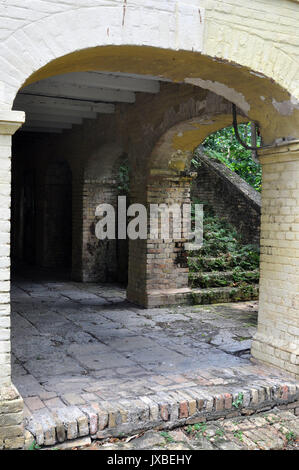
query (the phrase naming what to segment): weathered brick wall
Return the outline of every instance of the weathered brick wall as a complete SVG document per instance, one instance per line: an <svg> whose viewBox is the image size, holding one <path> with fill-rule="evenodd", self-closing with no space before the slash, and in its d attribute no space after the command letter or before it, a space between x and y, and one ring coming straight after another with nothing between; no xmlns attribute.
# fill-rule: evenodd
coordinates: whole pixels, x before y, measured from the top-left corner
<svg viewBox="0 0 299 470"><path fill-rule="evenodd" d="M188 287L188 271L185 244L188 240L182 236L182 225L179 226L170 222L169 239L161 238L160 223L163 211L159 214L150 214L150 204L165 204L169 207L174 204L182 205L190 203L190 178L186 177L160 175L156 174L147 181L146 191L136 190L133 186L131 196L132 202L142 202L147 207L148 227L154 218L157 223L157 234L159 238L150 238L143 240L129 241L129 266L127 295L129 300L149 307L171 303L170 298L178 291Z"/></svg>
<svg viewBox="0 0 299 470"><path fill-rule="evenodd" d="M0 152L1 157L0 180L1 202L1 207L0 211L1 217L0 225L1 229L0 254L0 285L1 287L0 302L0 388L10 383L11 364L10 363L10 274L9 272L10 260L10 191L11 139L11 135L0 135Z"/></svg>
<svg viewBox="0 0 299 470"><path fill-rule="evenodd" d="M298 2L274 0L245 0L241 2L234 0L194 0L190 2L173 0L132 1L124 4L123 0L114 0L108 5L106 1L90 0L86 3L75 0L64 2L53 0L46 2L42 0L29 0L21 8L16 0L7 0L3 9L1 38L3 45L1 53L1 79L4 90L1 101L6 108L10 108L16 92L30 75L56 58L62 57L75 51L103 45L136 45L157 47L171 50L194 51L210 57L217 57L231 63L236 63L269 77L298 97L298 52L296 51ZM201 73L199 77L204 80L206 87L215 86L224 80L228 83L223 74L221 78L215 76L214 84L209 83L210 78ZM156 67L141 65L146 74L158 74L160 66L157 62ZM120 64L118 60L112 62L117 69L125 68L128 63ZM188 77L188 69L177 70L177 75ZM243 91L235 89L236 97L238 92L246 96ZM168 65L166 72L174 73ZM260 77L252 77L258 83ZM198 75L190 75L192 79Z"/></svg>
<svg viewBox="0 0 299 470"><path fill-rule="evenodd" d="M258 331L253 342L252 353L255 358L271 364L289 372L299 379L299 318L298 314L299 304L299 145L298 141L294 143L265 151L260 159L263 167L262 213L261 220L261 251L260 282L260 304L258 322Z"/></svg>
<svg viewBox="0 0 299 470"><path fill-rule="evenodd" d="M195 0L188 2L161 0L123 2L123 0L102 1L94 0L84 1L32 0L21 6L16 0L8 0L3 7L1 19L0 100L2 110L10 110L17 92L30 76L35 80L59 73L83 70L106 70L162 76L178 82L190 83L216 93L237 104L250 118L260 122L265 143L274 143L283 138L294 139L298 137L299 110L298 105L299 94L298 79L299 66L298 55L298 20L299 6L297 1L259 0L225 0ZM10 175L9 165L11 122L23 120L18 113L5 116L2 112L1 141L0 151L3 161L1 172L1 261L3 268L1 287L1 320L5 326L0 328L0 383L10 383L9 352L9 327L6 322L9 314L9 263ZM138 108L131 108L131 124L138 132L127 132L128 141L121 123L121 107L117 118L119 133L115 134L112 126L105 125L106 139L111 141L119 134L123 136L123 145L128 148L129 136L136 145L131 155L135 173L144 171L144 160L138 158L147 156L155 141L172 125L187 117L174 96L170 113L163 119L164 107L156 105L161 96L152 100L157 110L148 124L146 144L141 141L145 138L138 126L145 114L143 109L133 116ZM279 293L277 307L272 307L275 290L267 290L273 283L268 270L261 284L266 296L260 312L276 311L273 339L279 338L279 306L285 313L285 305L291 301L287 318L291 331L280 335L288 342L287 354L298 349L298 335L297 326L298 312L296 283L288 292L288 285L284 285L287 293L285 297ZM80 154L85 155L83 142L87 128L92 129L93 125L83 126L84 130L70 134L74 146L70 148L59 139L54 141L68 157L73 150L72 171L76 187L73 193L73 207L77 209L77 218L73 220L73 231L80 239L72 243L79 250L82 245L82 199L80 195L82 180ZM277 249L290 250L276 255L286 256L290 266L296 258L297 242L286 237L273 245L265 239L265 249L269 248L272 261ZM254 349L269 363L273 357L273 351L266 353L265 347ZM281 190L281 206L289 207L289 197ZM277 222L278 233L285 234L292 231ZM298 371L297 355L291 357L292 369ZM102 134L99 125L97 137L91 145L97 144ZM130 127L130 116L123 125ZM296 225L293 221L292 232L296 233ZM83 260L75 256L79 266ZM281 274L282 268L274 271ZM283 351L279 344L276 349ZM281 358L280 365L285 366ZM281 246L288 243L288 248Z"/></svg>
<svg viewBox="0 0 299 470"><path fill-rule="evenodd" d="M117 247L116 240L98 240L95 236L95 227L96 221L95 212L97 205L108 203L117 209L117 188L115 179L111 178L104 181L99 178L99 182L84 180L83 201L83 235L82 258L82 269L81 280L84 282L101 282L116 281L118 268L117 263Z"/></svg>
<svg viewBox="0 0 299 470"><path fill-rule="evenodd" d="M151 96L139 93L135 105L118 105L115 115L101 116L96 120L85 120L82 126L73 126L72 130L66 131L61 135L19 135L15 137L15 147L16 159L21 168L30 168L30 173L35 175L38 188L36 213L37 225L35 237L36 261L41 265L44 258L45 246L43 242L45 234L45 192L46 170L52 162L60 162L67 161L72 173L72 278L76 280L92 281L125 280L126 276L119 276L119 266L126 270L125 243L101 242L95 237L94 230L96 221L95 210L98 204L108 202L116 207L117 187L116 180L122 155L128 155L131 172L131 182L140 186L139 202L147 183L146 177L149 167L155 163L150 161L150 155L156 143L166 130L182 121L208 113L221 113L230 111L229 104L220 97L192 86L180 86L172 84L164 84L158 96ZM167 166L170 155L168 150L159 163L162 167ZM14 217L15 232L18 232L17 212ZM144 114L148 118L144 126Z"/></svg>
<svg viewBox="0 0 299 470"><path fill-rule="evenodd" d="M197 171L197 176L192 185L191 193L193 198L199 199L202 203L206 203L210 205L218 216L224 218L235 227L238 232L242 235L243 240L247 243L259 244L260 232L260 215L261 207L260 194L256 191L245 181L219 161L211 159L202 153L198 156L200 165Z"/></svg>
<svg viewBox="0 0 299 470"><path fill-rule="evenodd" d="M82 256L81 256L83 241L83 178L82 171L78 171L75 174L73 170L72 187L72 258L71 275L73 279L78 281L82 279Z"/></svg>
<svg viewBox="0 0 299 470"><path fill-rule="evenodd" d="M119 272L123 264L122 256L127 257L127 253L124 253L124 245L117 240L100 240L95 237L95 226L97 222L95 215L96 208L101 204L108 204L112 205L115 211L115 220L117 221L118 202L117 198L119 194L118 186L119 168L125 157L121 147L114 143L100 146L95 154L92 154L85 164L82 203L83 236L82 245L82 266L79 280L93 282L98 282L125 281L127 277L126 272L123 277Z"/></svg>
<svg viewBox="0 0 299 470"><path fill-rule="evenodd" d="M24 120L24 113L20 112L9 112L0 114L0 217L0 372L0 390L4 387L10 387L11 381L11 364L10 321L10 207L11 203L10 199L11 185L11 144L12 136Z"/></svg>
<svg viewBox="0 0 299 470"><path fill-rule="evenodd" d="M0 117L0 189L1 208L0 213L0 228L1 232L0 239L0 288L1 292L0 297L0 449L7 448L18 448L22 447L24 442L23 431L23 401L13 385L11 383L11 353L10 330L10 237L10 209L11 155L11 137L24 120L24 113L14 112L16 113L2 113Z"/></svg>
<svg viewBox="0 0 299 470"><path fill-rule="evenodd" d="M7 449L23 448L24 444L23 408L23 400L14 386L10 385L8 386L0 386L0 450Z"/></svg>

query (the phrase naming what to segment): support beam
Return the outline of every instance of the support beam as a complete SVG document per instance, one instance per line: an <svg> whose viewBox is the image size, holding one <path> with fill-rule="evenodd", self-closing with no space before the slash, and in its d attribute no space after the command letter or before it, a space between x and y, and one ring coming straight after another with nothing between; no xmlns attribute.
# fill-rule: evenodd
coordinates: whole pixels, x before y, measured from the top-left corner
<svg viewBox="0 0 299 470"><path fill-rule="evenodd" d="M45 122L43 121L52 122L64 123L73 124L82 124L82 118L78 117L71 116L65 115L51 115L39 113L33 113L29 112L27 113L26 114L26 124L30 123L32 121L36 121Z"/></svg>
<svg viewBox="0 0 299 470"><path fill-rule="evenodd" d="M20 130L20 132L25 132L42 133L46 132L47 133L62 133L63 129L59 129L52 127L54 128L49 127L45 128L37 127L27 127L23 126Z"/></svg>
<svg viewBox="0 0 299 470"><path fill-rule="evenodd" d="M83 85L79 85L74 83L66 83L57 81L54 79L46 79L27 86L21 91L27 94L36 94L48 96L68 98L97 101L110 102L114 102L135 103L135 94L131 92L127 91L103 88L91 87Z"/></svg>
<svg viewBox="0 0 299 470"><path fill-rule="evenodd" d="M53 108L41 105L42 106L36 105L28 106L23 107L23 111L25 111L27 117L30 114L34 114L46 116L65 116L84 119L82 118L95 119L98 113L89 111L70 110L63 108Z"/></svg>
<svg viewBox="0 0 299 470"><path fill-rule="evenodd" d="M72 125L72 124L67 122L45 121L26 120L26 122L24 126L24 128L31 127L53 127L59 129L71 129Z"/></svg>
<svg viewBox="0 0 299 470"><path fill-rule="evenodd" d="M30 94L25 94L24 92L20 92L17 96L14 103L14 109L22 109L26 107L33 106L45 106L50 108L59 109L64 109L82 111L95 112L99 113L108 114L114 113L116 107L112 104L104 103L99 103L92 101L88 100L66 99L68 98L54 97L42 96Z"/></svg>
<svg viewBox="0 0 299 470"><path fill-rule="evenodd" d="M125 76L119 76L115 74L96 72L76 72L74 73L66 74L55 76L55 81L64 84L74 84L91 87L137 92L154 93L158 93L160 89L159 81L150 80L145 78L133 78Z"/></svg>

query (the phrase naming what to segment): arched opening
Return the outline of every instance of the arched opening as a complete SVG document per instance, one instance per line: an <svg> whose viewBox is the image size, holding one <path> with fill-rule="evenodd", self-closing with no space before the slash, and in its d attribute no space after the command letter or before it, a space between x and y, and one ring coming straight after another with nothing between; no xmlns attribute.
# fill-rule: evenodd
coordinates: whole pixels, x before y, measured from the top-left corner
<svg viewBox="0 0 299 470"><path fill-rule="evenodd" d="M193 151L210 133L231 123L231 101L239 105L238 118L241 123L253 118L259 119L267 142L273 142L273 133L269 126L268 117L278 115L268 102L264 105L263 93L273 93L279 100L286 97L282 90L240 68L240 75L250 90L248 103L241 92L230 89L218 94L209 89L213 76L176 83L171 82L171 72L165 72L165 76L136 74L140 70L131 56L130 74L124 65L106 65L109 71L103 74L104 66L97 70L84 62L84 55L79 54L77 66L64 68L59 60L51 65L69 76L55 81L55 73L43 70L41 75L28 81L15 100L15 109L26 109L28 119L20 133L32 134L38 151L49 159L54 154L67 159L72 172L72 276L75 281L89 280L83 277L104 272L108 282L118 269L112 268L107 255L111 249L117 255L119 247L112 243L103 247L91 241L95 221L94 204L115 200L117 186L114 162L124 154L128 156L130 168L130 201L147 205L153 202L189 202L192 176L189 169ZM32 394L38 398L47 411L62 404L88 406L99 399L105 401L111 397L111 387L115 400L121 399L123 391L130 399L150 389L153 373L162 375L174 389L178 382L172 377L179 371L183 376L183 383L188 384L198 369L229 368L228 380L232 379L235 367L249 367L249 359L240 357L233 351L222 350L216 342L202 340L197 334L191 357L189 348L194 340L194 330L198 324L198 311L162 312L162 319L155 310L145 315L143 310L126 302L124 291L115 289L111 284L99 285L98 279L86 287L79 282L45 285L48 297L43 317L39 317L42 310L38 304L38 314L32 305L40 296L39 288L28 286L24 289L29 308L20 313L16 308L16 318L30 330L32 325L43 335L43 347L38 355L27 345L14 339L16 355L14 380L25 399L26 405L33 414ZM147 240L129 241L128 300L143 306L152 307L177 303L190 294L188 283L188 269L180 261L185 250L183 241L180 236L174 242L164 241L157 247ZM94 74L100 80L115 80L118 88L99 97L103 82L98 87L89 83ZM82 433L90 433L92 411L83 411L86 426ZM43 442L54 443L57 438L56 422L54 427ZM237 75L230 66L224 81L228 83L231 76L235 88ZM205 329L206 320L204 310L201 314L202 337L209 334ZM287 139L286 129L291 132L284 119L280 130ZM97 265L85 271L87 264L95 260ZM111 428L108 416L102 428ZM50 307L53 297L58 298L57 305ZM176 340L185 334L188 343ZM33 387L26 393L26 379ZM67 412L62 411L61 417L68 422ZM64 58L68 65L75 56ZM140 389L135 384L136 377L140 378ZM164 333L169 327L171 340ZM148 70L156 70L151 61ZM107 381L108 369L113 376ZM217 312L213 311L211 316L216 318ZM149 378L145 386L141 381ZM127 88L119 93L121 86Z"/></svg>
<svg viewBox="0 0 299 470"><path fill-rule="evenodd" d="M12 257L12 274L23 275L28 271L33 275L34 269L55 272L59 273L58 277L69 278L71 267L72 239L72 173L66 160L62 158L58 159L54 157L49 160L46 156L39 153L36 147L38 139L34 140L34 135L19 134L14 140L14 156L12 160L12 230L11 235Z"/></svg>
<svg viewBox="0 0 299 470"><path fill-rule="evenodd" d="M46 173L45 182L45 234L44 251L43 266L52 268L63 268L70 269L71 265L72 243L72 183L71 172L68 165L64 160L59 162L53 162L49 163Z"/></svg>
<svg viewBox="0 0 299 470"><path fill-rule="evenodd" d="M197 174L190 168L195 149L212 133L231 123L230 104L224 101L214 100L210 98L208 107L209 113L204 109L198 117L176 124L163 134L154 147L148 162L147 203L164 205L163 203L184 205L191 202L190 195L192 180ZM193 283L190 275L188 287L188 245L182 231L175 239L165 241L167 248L163 254L161 245L154 240L140 241L140 245L143 245L143 250L147 251L145 245L148 244L150 254L145 271L138 274L139 288L142 282L147 285L148 295L146 302L150 305L166 305L172 302L185 303L192 301L199 303L206 303L239 299L256 298L257 286L246 293L245 285L243 293L239 290L213 292L199 289L195 292L189 288ZM244 224L247 214L247 195L248 189L242 188L241 194L238 194L239 202L232 203L227 193L227 204L230 208L236 222L240 222L240 216L243 215ZM258 202L253 200L254 207L253 211L259 213L255 218L257 234L246 240L259 245L259 218L260 208ZM217 182L213 171L211 179L203 182L210 191L216 190ZM233 180L228 178L227 185L223 192L228 193ZM249 120L240 111L239 122L245 122ZM129 300L134 298L135 293L129 289ZM155 278L151 273L151 269L161 274ZM140 199L143 190L141 185L138 195ZM224 199L220 194L221 204L225 204ZM193 257L194 253L189 252L189 257ZM260 199L256 195L253 199ZM223 211L219 205L219 212ZM190 249L198 251L196 247ZM192 190L195 197L196 191ZM246 227L241 233L245 233ZM166 253L172 253L171 257Z"/></svg>
<svg viewBox="0 0 299 470"><path fill-rule="evenodd" d="M215 57L196 52L179 50L163 49L159 47L106 45L96 47L82 48L56 57L47 61L44 66L33 67L31 75L24 75L18 85L11 88L9 98L11 107L17 92L23 90L26 86L27 93L35 89L36 83L46 80L50 80L60 75L63 79L70 80L66 76L70 73L79 73L79 81L81 72L91 71L114 74L122 73L126 75L160 79L167 82L190 84L215 93L234 103L253 120L259 123L265 143L274 143L280 139L293 139L296 133L299 111L296 104L296 99L280 84L281 80L274 81L271 76L266 73L261 73L249 65L242 65L233 59L224 61ZM61 83L60 79L54 86L54 96ZM113 88L113 80L104 85ZM268 50L268 44L263 46ZM68 35L69 31L64 32Z"/></svg>
<svg viewBox="0 0 299 470"><path fill-rule="evenodd" d="M255 150L246 149L237 139L232 125L210 134L195 151L192 161L192 167L198 174L192 188L193 196L213 207L217 216L223 217L232 224L246 242L259 245L260 229L260 215L262 179L262 169ZM247 146L253 146L252 142L261 147L261 139L253 128L252 122L238 125L239 134Z"/></svg>
<svg viewBox="0 0 299 470"><path fill-rule="evenodd" d="M194 302L210 303L244 300L258 300L261 200L260 196L261 184L261 166L252 150L245 149L237 139L232 125L210 134L195 151L192 160L192 167L196 174L191 187L191 201L195 204L203 204L203 243L201 248L195 251L188 252L189 284L193 289ZM260 141L251 123L238 125L238 131L246 145L252 146L252 141ZM253 302L252 306L257 314L257 304Z"/></svg>

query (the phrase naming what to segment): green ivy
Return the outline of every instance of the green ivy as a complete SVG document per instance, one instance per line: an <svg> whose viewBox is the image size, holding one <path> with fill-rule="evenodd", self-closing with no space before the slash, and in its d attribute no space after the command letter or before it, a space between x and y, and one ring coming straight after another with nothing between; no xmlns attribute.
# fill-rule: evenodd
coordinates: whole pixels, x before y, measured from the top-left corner
<svg viewBox="0 0 299 470"><path fill-rule="evenodd" d="M234 227L225 220L215 215L213 209L207 204L203 203L204 208L203 229L203 247L196 253L194 251L188 261L190 272L194 272L203 271L207 272L232 270L234 274L233 277L236 284L241 281L248 282L248 281L255 282L259 276L257 272L250 274L245 274L244 271L249 271L258 270L259 266L259 247L252 244L244 244L241 237L237 232ZM200 200L194 199L192 204L203 204ZM195 213L192 210L192 219Z"/></svg>
<svg viewBox="0 0 299 470"><path fill-rule="evenodd" d="M252 154L250 150L246 150L238 141L235 135L234 128L232 126L219 130L207 137L203 143L203 150L209 157L219 160L245 180L257 191L261 191L261 179L262 175L261 170L261 165L255 162L252 158ZM239 134L241 138L247 145L251 146L251 123L238 125ZM195 150L194 158L192 162L196 168L198 162ZM261 146L261 141L260 137L257 137L257 146Z"/></svg>
<svg viewBox="0 0 299 470"><path fill-rule="evenodd" d="M118 175L118 179L117 183L118 191L119 195L124 195L128 196L129 194L129 165L127 160L126 160L121 163L121 164L119 168Z"/></svg>

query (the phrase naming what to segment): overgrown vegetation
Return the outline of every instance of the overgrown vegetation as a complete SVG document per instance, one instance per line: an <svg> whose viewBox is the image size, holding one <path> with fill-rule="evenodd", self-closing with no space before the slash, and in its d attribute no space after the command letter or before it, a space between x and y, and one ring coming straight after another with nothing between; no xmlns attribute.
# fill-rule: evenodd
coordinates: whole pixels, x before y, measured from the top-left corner
<svg viewBox="0 0 299 470"><path fill-rule="evenodd" d="M128 197L129 195L129 164L127 159L123 160L119 167L118 174L117 182L118 194L122 196L123 195Z"/></svg>
<svg viewBox="0 0 299 470"><path fill-rule="evenodd" d="M236 408L238 408L242 406L243 402L243 393L241 392L239 392L237 398L233 401L232 405Z"/></svg>
<svg viewBox="0 0 299 470"><path fill-rule="evenodd" d="M207 428L207 424L203 422L202 422L191 425L188 425L185 429L187 433L187 434L191 435L191 437L199 438L201 436L205 436L205 435Z"/></svg>
<svg viewBox="0 0 299 470"><path fill-rule="evenodd" d="M235 134L234 128L231 126L215 132L206 138L202 146L203 151L211 158L217 159L234 171L259 192L261 189L261 165L253 160L251 151L244 148L238 141ZM238 125L239 134L243 141L248 145L252 145L251 123ZM261 139L257 135L257 146L261 146ZM196 168L197 161L195 151L193 163Z"/></svg>
<svg viewBox="0 0 299 470"><path fill-rule="evenodd" d="M257 246L248 244L244 245L240 236L231 224L224 219L217 217L210 205L204 204L203 235L203 246L197 253L191 252L188 260L190 272L204 272L200 279L200 283L201 287L209 287L212 283L214 287L242 285L244 283L254 283L258 281L259 275L258 271L259 263L259 250ZM230 276L218 276L219 272L224 272L229 270ZM193 203L201 204L198 200Z"/></svg>

